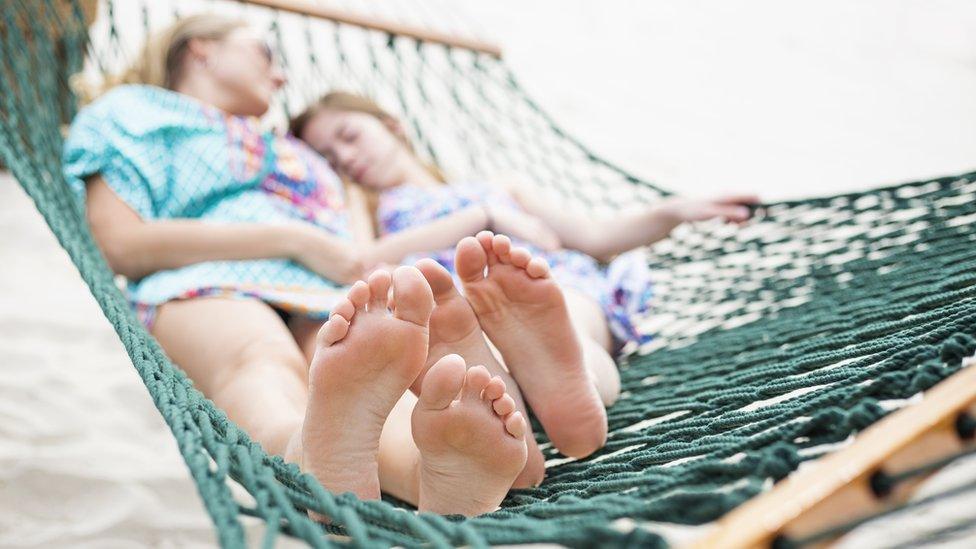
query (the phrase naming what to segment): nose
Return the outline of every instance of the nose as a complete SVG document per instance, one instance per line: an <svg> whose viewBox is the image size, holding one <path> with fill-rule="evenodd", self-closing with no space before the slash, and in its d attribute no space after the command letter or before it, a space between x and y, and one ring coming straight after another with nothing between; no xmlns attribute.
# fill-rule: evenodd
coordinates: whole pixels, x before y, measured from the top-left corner
<svg viewBox="0 0 976 549"><path fill-rule="evenodd" d="M287 78L283 70L276 66L271 69L271 78L273 86L276 90L281 88L287 82Z"/></svg>
<svg viewBox="0 0 976 549"><path fill-rule="evenodd" d="M334 145L334 150L335 160L338 168L344 172L348 173L354 159L354 152L351 147L346 144L339 143Z"/></svg>

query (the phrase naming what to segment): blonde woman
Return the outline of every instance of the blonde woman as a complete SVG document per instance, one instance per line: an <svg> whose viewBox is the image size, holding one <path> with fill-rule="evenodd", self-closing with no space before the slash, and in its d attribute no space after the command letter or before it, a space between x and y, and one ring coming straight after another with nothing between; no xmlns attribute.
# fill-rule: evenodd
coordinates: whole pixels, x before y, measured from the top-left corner
<svg viewBox="0 0 976 549"><path fill-rule="evenodd" d="M469 369L458 355L448 355L430 365L427 361L429 319L435 304L429 284L415 267L401 267L392 272L376 272L347 291L339 287L359 279L364 267L351 231L346 196L339 180L324 160L296 139L263 131L258 123L284 78L264 40L240 21L211 15L186 17L148 44L137 64L113 87L77 114L64 150L65 175L85 200L91 229L110 266L129 280L128 292L137 310L169 356L188 374L196 386L267 450L298 463L330 490L375 500L383 490L432 512L474 515L495 509L526 463L525 422L503 381L478 365ZM421 394L419 400L406 391L412 384Z"/></svg>
<svg viewBox="0 0 976 549"><path fill-rule="evenodd" d="M433 315L430 359L455 351L506 380L521 410L523 395L557 449L571 457L585 457L603 445L608 430L604 407L614 403L619 393L619 375L609 352L622 342L644 340L630 320L647 312L651 287L646 261L628 251L664 238L680 223L720 217L735 223L747 220L753 196L734 196L711 200L670 199L654 207L605 219L553 207L521 188L505 188L475 180L457 181L448 186L439 172L419 160L397 119L367 98L339 91L330 93L292 121L291 131L325 156L345 178L371 194L371 216L381 240L360 255L364 263L415 262L430 282L438 305ZM526 477L542 473L542 456L530 436ZM395 246L390 236L410 233L418 241L412 246ZM464 215L469 222L447 231L446 223ZM486 345L486 337L499 350L504 366ZM443 242L463 237L456 250ZM464 289L464 298L455 290L452 275ZM413 253L426 244L425 253Z"/></svg>

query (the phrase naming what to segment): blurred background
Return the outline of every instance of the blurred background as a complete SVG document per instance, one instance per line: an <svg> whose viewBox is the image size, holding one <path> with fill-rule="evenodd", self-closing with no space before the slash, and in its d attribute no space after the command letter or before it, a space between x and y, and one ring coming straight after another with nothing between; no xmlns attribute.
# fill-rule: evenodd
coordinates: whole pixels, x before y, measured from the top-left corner
<svg viewBox="0 0 976 549"><path fill-rule="evenodd" d="M603 0L434 0L413 2L424 10L424 19L444 17L445 26L498 43L526 90L569 132L614 163L679 192L701 196L729 190L758 191L767 200L837 193L976 169L976 4L970 0L736 0ZM15 182L0 172L0 356L0 546L180 547L213 545L213 531L174 443L118 342L72 266ZM403 12L402 3L372 3L369 9L381 15L387 4ZM322 2L342 8L351 2Z"/></svg>

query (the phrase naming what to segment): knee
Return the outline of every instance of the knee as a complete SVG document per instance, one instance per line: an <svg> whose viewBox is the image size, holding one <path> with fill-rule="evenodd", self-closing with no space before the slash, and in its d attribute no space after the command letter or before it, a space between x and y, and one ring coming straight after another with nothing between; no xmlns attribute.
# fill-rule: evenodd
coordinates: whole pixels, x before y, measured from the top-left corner
<svg viewBox="0 0 976 549"><path fill-rule="evenodd" d="M584 340L585 361L588 367L588 371L604 405L608 407L615 403L619 396L621 390L619 372L615 361L602 347L598 341L591 340Z"/></svg>
<svg viewBox="0 0 976 549"><path fill-rule="evenodd" d="M254 340L247 343L238 351L235 363L236 373L256 369L261 369L279 371L283 374L290 374L298 376L301 380L307 380L308 372L308 365L304 355L293 340L285 338L277 338L269 337Z"/></svg>

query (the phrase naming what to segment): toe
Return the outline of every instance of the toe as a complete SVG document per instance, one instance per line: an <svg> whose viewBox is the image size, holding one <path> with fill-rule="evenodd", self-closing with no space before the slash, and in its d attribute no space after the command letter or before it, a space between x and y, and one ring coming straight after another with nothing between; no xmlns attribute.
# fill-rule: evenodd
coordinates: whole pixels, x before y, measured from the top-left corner
<svg viewBox="0 0 976 549"><path fill-rule="evenodd" d="M462 394L462 398L480 399L483 391L491 379L491 375L484 366L479 365L468 369L465 378L464 388Z"/></svg>
<svg viewBox="0 0 976 549"><path fill-rule="evenodd" d="M453 280L450 273L441 264L434 260L429 258L425 258L418 261L415 265L427 281L431 288L436 302L443 298L453 296L456 291Z"/></svg>
<svg viewBox="0 0 976 549"><path fill-rule="evenodd" d="M317 335L317 342L319 346L329 346L341 340L347 334L349 327L349 321L343 317L337 315L332 317L322 325Z"/></svg>
<svg viewBox="0 0 976 549"><path fill-rule="evenodd" d="M493 232L485 230L486 231L481 231L476 235L476 239L482 246L486 251L490 251L492 242L494 236Z"/></svg>
<svg viewBox="0 0 976 549"><path fill-rule="evenodd" d="M399 319L411 322L418 325L427 327L434 305L433 298L430 286L419 270L413 267L401 266L396 269L392 275L393 289L394 316Z"/></svg>
<svg viewBox="0 0 976 549"><path fill-rule="evenodd" d="M531 252L527 249L523 247L513 247L509 255L510 264L520 268L526 268L532 258Z"/></svg>
<svg viewBox="0 0 976 549"><path fill-rule="evenodd" d="M522 438L525 436L526 428L526 424L521 412L516 411L510 415L505 419L505 427L507 432L515 438Z"/></svg>
<svg viewBox="0 0 976 549"><path fill-rule="evenodd" d="M493 401L501 397L505 394L506 386L504 380L497 376L493 376L484 390L483 396L485 399Z"/></svg>
<svg viewBox="0 0 976 549"><path fill-rule="evenodd" d="M540 257L533 257L528 263L526 267L526 271L532 278L545 278L549 273L550 269L546 260Z"/></svg>
<svg viewBox="0 0 976 549"><path fill-rule="evenodd" d="M466 237L457 244L455 259L455 268L458 275L463 282L474 282L484 279L484 271L488 263L488 255L479 240L472 237Z"/></svg>
<svg viewBox="0 0 976 549"><path fill-rule="evenodd" d="M349 300L357 311L365 310L366 304L370 297L370 292L368 284L364 281L357 281L350 289L347 296Z"/></svg>
<svg viewBox="0 0 976 549"><path fill-rule="evenodd" d="M423 380L417 406L423 409L438 410L447 408L460 392L464 383L466 366L464 360L458 355L446 355L436 362L426 373Z"/></svg>
<svg viewBox="0 0 976 549"><path fill-rule="evenodd" d="M493 402L493 408L496 414L502 417L504 417L516 411L516 404L513 398L510 395L506 394Z"/></svg>
<svg viewBox="0 0 976 549"><path fill-rule="evenodd" d="M344 299L337 305L333 309L330 316L340 316L349 321L351 321L355 312L355 307L349 299Z"/></svg>
<svg viewBox="0 0 976 549"><path fill-rule="evenodd" d="M512 248L512 243L510 238L505 235L495 235L492 241L492 249L497 257L504 263L508 263L508 257Z"/></svg>
<svg viewBox="0 0 976 549"><path fill-rule="evenodd" d="M370 297L368 306L370 310L385 310L389 299L389 292L392 280L390 273L385 270L376 270L368 277L368 285L370 292Z"/></svg>
<svg viewBox="0 0 976 549"><path fill-rule="evenodd" d="M487 265L491 266L497 263L497 257L493 250L493 243L495 234L490 231L482 231L477 234L477 240L486 253L487 261Z"/></svg>

